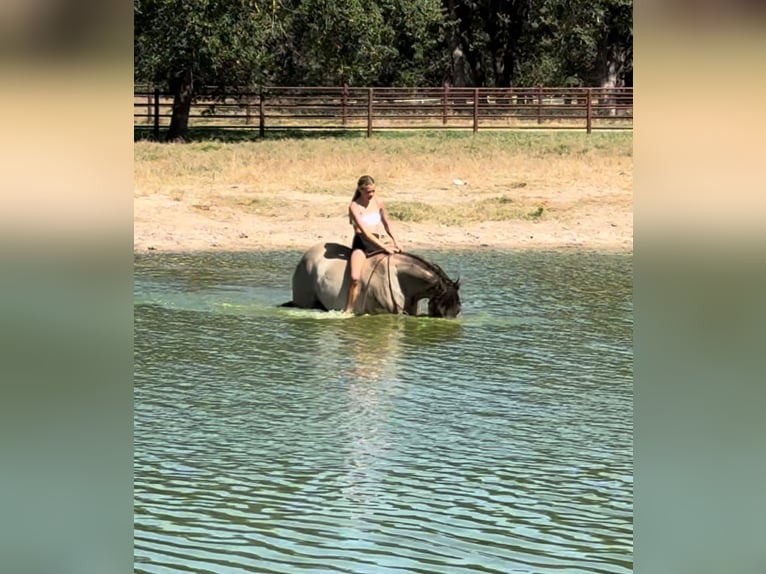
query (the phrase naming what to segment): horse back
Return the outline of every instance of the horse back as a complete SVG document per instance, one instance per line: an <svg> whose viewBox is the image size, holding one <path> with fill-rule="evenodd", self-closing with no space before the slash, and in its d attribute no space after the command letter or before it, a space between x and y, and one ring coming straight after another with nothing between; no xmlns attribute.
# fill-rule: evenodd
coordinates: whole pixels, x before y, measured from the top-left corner
<svg viewBox="0 0 766 574"><path fill-rule="evenodd" d="M295 269L292 280L293 302L296 306L304 308L318 308L328 310L342 310L345 306L348 289L347 268L351 250L348 246L330 242L324 242L316 244L306 251Z"/></svg>

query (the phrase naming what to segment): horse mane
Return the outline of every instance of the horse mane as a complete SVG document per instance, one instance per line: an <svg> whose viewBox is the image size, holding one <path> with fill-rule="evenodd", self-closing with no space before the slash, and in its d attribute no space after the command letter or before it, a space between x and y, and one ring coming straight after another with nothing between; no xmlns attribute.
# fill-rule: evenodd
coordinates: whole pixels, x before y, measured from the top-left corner
<svg viewBox="0 0 766 574"><path fill-rule="evenodd" d="M438 301L450 307L460 304L459 293L460 279L453 281L443 270L440 266L435 263L431 262L416 254L402 252L401 254L413 259L434 273L440 281L436 291L433 295L432 301Z"/></svg>
<svg viewBox="0 0 766 574"><path fill-rule="evenodd" d="M431 262L416 254L409 252L401 252L401 254L409 257L421 263L427 268L436 274L442 282L453 286L456 282L450 279L448 275L444 272L442 268L435 263Z"/></svg>

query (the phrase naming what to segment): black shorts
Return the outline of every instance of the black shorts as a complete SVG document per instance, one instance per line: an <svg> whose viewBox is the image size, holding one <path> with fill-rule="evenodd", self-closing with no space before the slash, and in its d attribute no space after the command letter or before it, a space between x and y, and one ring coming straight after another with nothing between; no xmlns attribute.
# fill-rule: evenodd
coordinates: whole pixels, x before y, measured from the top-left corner
<svg viewBox="0 0 766 574"><path fill-rule="evenodd" d="M351 248L352 252L357 249L363 250L368 256L376 252L381 251L379 247L375 245L371 245L366 242L361 234L357 233L354 235Z"/></svg>

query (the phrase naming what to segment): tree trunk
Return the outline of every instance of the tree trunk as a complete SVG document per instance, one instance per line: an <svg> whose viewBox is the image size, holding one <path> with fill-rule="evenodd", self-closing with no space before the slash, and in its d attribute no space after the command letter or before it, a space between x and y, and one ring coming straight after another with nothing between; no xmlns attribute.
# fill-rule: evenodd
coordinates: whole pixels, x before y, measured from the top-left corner
<svg viewBox="0 0 766 574"><path fill-rule="evenodd" d="M459 45L455 45L455 46L451 53L452 57L452 64L451 71L452 85L456 87L465 87L467 83L465 74L466 64L465 58L462 50Z"/></svg>
<svg viewBox="0 0 766 574"><path fill-rule="evenodd" d="M461 37L462 23L458 13L460 0L447 0L446 5L448 15L450 20L457 22L450 32L448 40L450 55L449 69L446 75L445 82L447 85L457 87L464 87L468 85L466 77L466 70L467 64L465 54L462 47Z"/></svg>
<svg viewBox="0 0 766 574"><path fill-rule="evenodd" d="M616 116L616 100L613 89L620 86L620 80L625 64L625 55L623 50L613 45L607 48L605 56L602 62L600 87L609 91L601 97L601 104L607 106L607 112L609 116Z"/></svg>
<svg viewBox="0 0 766 574"><path fill-rule="evenodd" d="M616 66L612 61L608 66L604 79L601 84L601 88L609 91L604 93L601 99L601 104L608 106L607 112L609 116L616 116L616 109L615 105L616 101L613 90L616 86L617 80Z"/></svg>
<svg viewBox="0 0 766 574"><path fill-rule="evenodd" d="M486 27L489 38L489 46L492 57L494 80L494 85L498 87L511 87L514 75L516 62L516 48L520 34L522 21L519 16L520 8L523 2L515 2L507 0L490 0L489 5L489 11L486 22Z"/></svg>
<svg viewBox="0 0 766 574"><path fill-rule="evenodd" d="M474 86L484 86L485 74L481 60L481 54L477 53L474 47L473 26L476 7L467 0L447 0L445 5L449 20L454 23L454 28L450 31L449 44L451 60L451 82L455 87Z"/></svg>
<svg viewBox="0 0 766 574"><path fill-rule="evenodd" d="M172 109L172 115L170 125L166 136L167 141L183 141L186 137L188 133L188 123L193 92L193 78L191 69L188 69L183 72L172 79L170 83L170 87L174 97Z"/></svg>
<svg viewBox="0 0 766 574"><path fill-rule="evenodd" d="M530 4L529 0L515 0L508 3L509 17L507 32L508 36L508 41L502 56L504 59L498 85L502 87L509 87L514 86L518 61L518 46L524 32L525 26L529 16Z"/></svg>

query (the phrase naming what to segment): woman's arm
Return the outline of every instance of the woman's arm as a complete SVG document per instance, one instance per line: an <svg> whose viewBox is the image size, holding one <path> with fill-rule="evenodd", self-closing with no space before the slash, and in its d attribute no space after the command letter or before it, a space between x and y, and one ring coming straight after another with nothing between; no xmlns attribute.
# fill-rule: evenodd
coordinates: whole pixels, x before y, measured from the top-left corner
<svg viewBox="0 0 766 574"><path fill-rule="evenodd" d="M386 231L391 238L393 242L394 247L396 251L401 251L397 241L393 233L390 222L387 212L383 203L379 201L379 207L381 216L381 220Z"/></svg>
<svg viewBox="0 0 766 574"><path fill-rule="evenodd" d="M377 246L388 253L392 253L392 250L378 239L374 234L370 232L362 222L357 211L356 205L353 201L349 206L349 214L356 230L360 233L371 243Z"/></svg>

